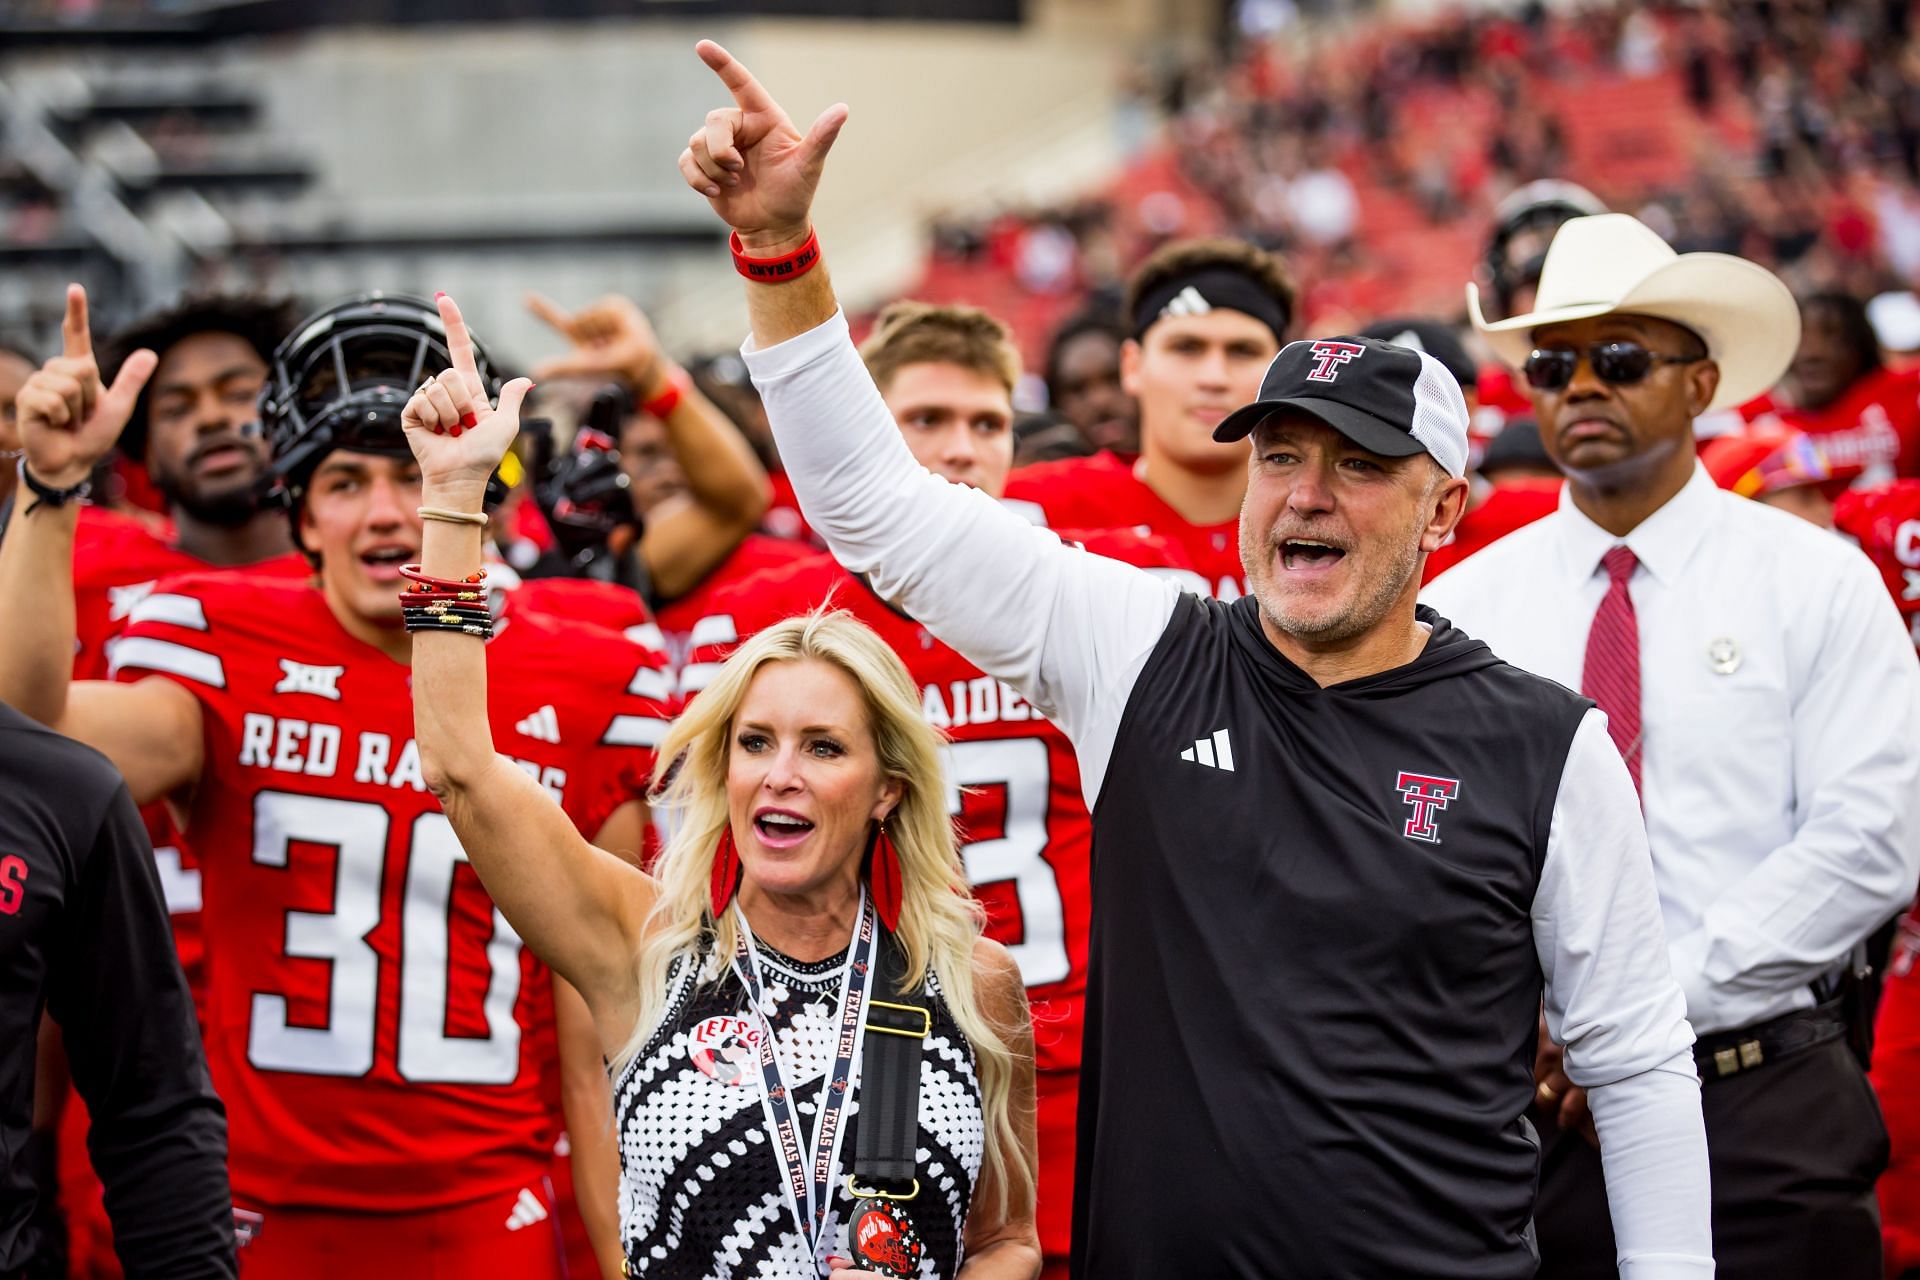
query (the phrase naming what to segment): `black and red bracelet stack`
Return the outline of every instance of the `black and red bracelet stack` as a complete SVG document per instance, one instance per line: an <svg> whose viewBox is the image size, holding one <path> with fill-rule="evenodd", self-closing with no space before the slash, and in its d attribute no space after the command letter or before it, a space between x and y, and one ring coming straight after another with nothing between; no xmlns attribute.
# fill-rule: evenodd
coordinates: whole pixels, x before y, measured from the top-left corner
<svg viewBox="0 0 1920 1280"><path fill-rule="evenodd" d="M441 631L470 635L486 640L493 636L494 622L483 570L458 581L426 575L419 564L403 565L400 572L412 585L400 593L405 628L408 632Z"/></svg>

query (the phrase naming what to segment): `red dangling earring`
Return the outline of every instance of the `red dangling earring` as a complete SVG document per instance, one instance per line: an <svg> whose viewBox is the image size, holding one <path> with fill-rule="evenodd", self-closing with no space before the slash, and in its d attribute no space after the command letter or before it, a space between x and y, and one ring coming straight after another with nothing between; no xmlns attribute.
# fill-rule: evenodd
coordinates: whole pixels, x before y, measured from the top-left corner
<svg viewBox="0 0 1920 1280"><path fill-rule="evenodd" d="M729 821L723 827L714 858L710 883L710 899L714 918L717 923L737 889L741 874L741 864Z"/></svg>
<svg viewBox="0 0 1920 1280"><path fill-rule="evenodd" d="M875 839L870 874L871 887L878 916L889 932L896 931L902 906L903 890L902 869L898 852L888 833L884 818Z"/></svg>

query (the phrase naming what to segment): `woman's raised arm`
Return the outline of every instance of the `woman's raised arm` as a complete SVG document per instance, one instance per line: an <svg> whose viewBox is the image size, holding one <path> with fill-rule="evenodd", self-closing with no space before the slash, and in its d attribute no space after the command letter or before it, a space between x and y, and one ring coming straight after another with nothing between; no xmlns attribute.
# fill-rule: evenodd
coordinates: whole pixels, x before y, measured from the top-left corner
<svg viewBox="0 0 1920 1280"><path fill-rule="evenodd" d="M486 643L459 630L414 628L412 680L416 736L425 782L436 795L487 891L527 945L584 995L602 1027L629 1025L636 1009L634 957L653 894L652 880L626 862L591 845L537 781L495 750L488 715ZM418 388L403 412L403 426L422 473L422 575L459 583L480 572L485 485L518 432L520 404L532 384L523 378L507 383L493 408L477 370L471 339L455 303L443 294L438 301L454 366Z"/></svg>

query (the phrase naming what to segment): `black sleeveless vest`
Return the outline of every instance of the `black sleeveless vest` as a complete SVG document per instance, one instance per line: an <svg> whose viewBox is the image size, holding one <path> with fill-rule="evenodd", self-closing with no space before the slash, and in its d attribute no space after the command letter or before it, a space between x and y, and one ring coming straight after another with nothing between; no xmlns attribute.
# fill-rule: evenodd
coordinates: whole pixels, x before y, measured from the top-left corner
<svg viewBox="0 0 1920 1280"><path fill-rule="evenodd" d="M1131 693L1094 814L1093 917L1073 1236L1076 1276L1527 1277L1536 1269L1531 1225L1538 1143L1526 1119L1542 983L1530 918L1563 765L1587 700L1506 664L1423 607L1433 636L1408 666L1322 690L1266 641L1252 596L1228 604L1184 596Z"/></svg>

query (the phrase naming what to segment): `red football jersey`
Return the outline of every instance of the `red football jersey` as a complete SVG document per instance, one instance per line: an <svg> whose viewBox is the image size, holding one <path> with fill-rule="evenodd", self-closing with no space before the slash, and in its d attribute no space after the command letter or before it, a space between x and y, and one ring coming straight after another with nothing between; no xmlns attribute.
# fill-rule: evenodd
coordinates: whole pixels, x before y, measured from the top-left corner
<svg viewBox="0 0 1920 1280"><path fill-rule="evenodd" d="M781 620L808 612L829 600L875 630L900 657L921 689L925 716L948 736L950 798L960 828L968 877L988 913L988 935L1006 945L1020 966L1033 1005L1037 1067L1044 1072L1079 1070L1089 916L1090 824L1075 753L1065 734L1010 687L986 675L917 622L884 603L865 583L824 553L751 577L714 596L713 611L698 624L681 692L698 692L737 643ZM1145 566L1183 572L1177 547L1127 531L1067 534L1090 550Z"/></svg>
<svg viewBox="0 0 1920 1280"><path fill-rule="evenodd" d="M106 679L111 648L133 609L163 576L212 571L215 567L175 547L140 520L92 506L81 508L74 553L74 587L76 618L75 679ZM164 803L157 803L142 808L181 958L191 986L198 992L202 961L198 916L201 897L197 864ZM310 565L299 553L291 552L256 563L219 571L303 580L313 573Z"/></svg>
<svg viewBox="0 0 1920 1280"><path fill-rule="evenodd" d="M1882 369L1858 379L1836 402L1815 411L1791 408L1764 396L1741 407L1740 414L1750 422L1763 423L1772 420L1815 437L1837 481L1850 481L1857 487L1871 487L1897 478L1920 477L1920 367L1900 369Z"/></svg>
<svg viewBox="0 0 1920 1280"><path fill-rule="evenodd" d="M1910 625L1916 646L1920 648L1920 480L1902 480L1871 489L1850 491L1841 495L1835 506L1835 528L1856 540L1881 572L1892 597Z"/></svg>
<svg viewBox="0 0 1920 1280"><path fill-rule="evenodd" d="M809 559L820 554L816 549L789 540L750 533L733 552L688 593L658 606L657 621L676 657L681 656L685 641L697 623L711 611L712 602L718 593L759 572Z"/></svg>
<svg viewBox="0 0 1920 1280"><path fill-rule="evenodd" d="M1496 484L1481 504L1463 515L1448 542L1427 557L1423 570L1423 583L1430 581L1457 563L1510 533L1557 510L1563 479L1543 477L1519 477Z"/></svg>
<svg viewBox="0 0 1920 1280"><path fill-rule="evenodd" d="M1014 470L1006 486L1006 498L1039 507L1049 528L1075 530L1136 529L1178 544L1186 562L1209 584L1205 593L1229 601L1247 593L1244 572L1238 552L1238 517L1218 524L1195 525L1181 516L1135 475L1133 466L1106 452L1087 457L1035 464Z"/></svg>
<svg viewBox="0 0 1920 1280"><path fill-rule="evenodd" d="M172 678L202 703L205 756L187 826L204 870L209 1065L228 1110L233 1194L242 1204L396 1212L454 1204L544 1175L554 1139L550 1083L542 1077L552 1009L548 976L489 900L422 777L414 738L408 668L346 633L315 586L209 574L165 581L138 606L113 658L117 679ZM548 790L582 831L594 832L617 805L640 793L667 718L658 703L632 690L661 684L657 658L614 632L522 610L504 618L487 650L490 717L498 747Z"/></svg>

